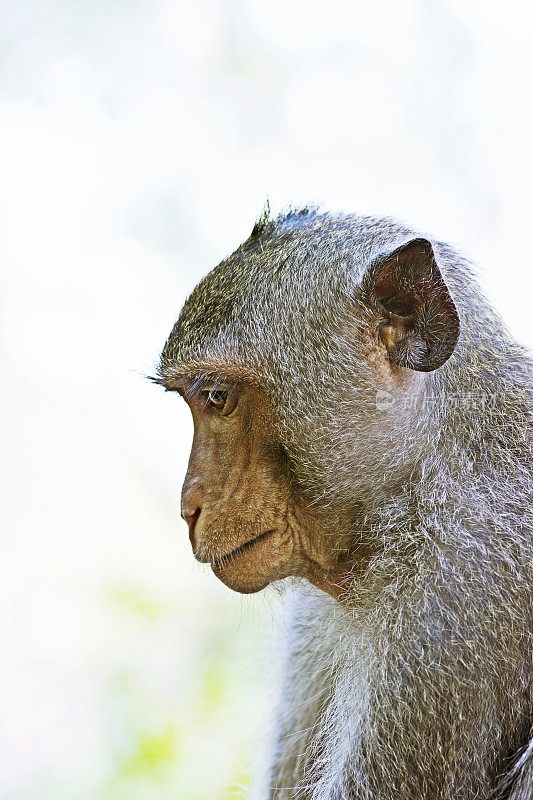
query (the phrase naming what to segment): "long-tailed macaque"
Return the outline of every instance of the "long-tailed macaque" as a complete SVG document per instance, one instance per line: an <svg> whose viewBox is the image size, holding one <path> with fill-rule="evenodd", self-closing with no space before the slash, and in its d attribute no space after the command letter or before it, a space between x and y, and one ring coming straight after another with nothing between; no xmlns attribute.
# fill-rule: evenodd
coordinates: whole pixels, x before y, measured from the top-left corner
<svg viewBox="0 0 533 800"><path fill-rule="evenodd" d="M185 304L162 352L157 381L181 394L193 412L194 440L181 500L194 552L229 588L249 594L285 578L283 596L291 621L269 773L260 797L281 800L533 800L532 589L531 360L511 338L481 292L467 262L448 245L421 236L390 220L305 209L258 221L249 239L201 281Z"/></svg>

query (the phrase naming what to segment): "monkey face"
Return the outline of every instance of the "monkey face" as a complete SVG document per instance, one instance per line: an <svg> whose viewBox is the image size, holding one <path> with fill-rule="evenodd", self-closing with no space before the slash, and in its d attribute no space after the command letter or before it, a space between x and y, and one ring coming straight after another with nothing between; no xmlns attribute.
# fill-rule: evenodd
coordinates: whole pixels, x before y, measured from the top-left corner
<svg viewBox="0 0 533 800"><path fill-rule="evenodd" d="M244 594L259 591L271 582L291 575L304 577L319 585L337 582L336 569L342 554L342 539L335 524L335 536L326 535L332 527L332 518L322 520L314 507L312 515L301 491L297 491L283 447L276 440L275 425L265 392L255 386L217 381L186 381L178 389L189 405L194 421L194 437L187 473L182 490L182 516L188 523L190 540L195 556L199 561L210 564L215 575L229 587Z"/></svg>

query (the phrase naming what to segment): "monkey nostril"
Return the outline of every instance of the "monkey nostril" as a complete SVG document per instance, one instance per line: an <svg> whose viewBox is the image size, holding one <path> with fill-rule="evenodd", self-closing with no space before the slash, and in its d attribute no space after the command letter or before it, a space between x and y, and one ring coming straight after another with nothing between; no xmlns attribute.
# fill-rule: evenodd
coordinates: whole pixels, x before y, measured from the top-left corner
<svg viewBox="0 0 533 800"><path fill-rule="evenodd" d="M194 534L196 524L202 510L198 507L193 510L187 509L182 509L182 516L187 523L189 530L189 537L193 548L195 547Z"/></svg>

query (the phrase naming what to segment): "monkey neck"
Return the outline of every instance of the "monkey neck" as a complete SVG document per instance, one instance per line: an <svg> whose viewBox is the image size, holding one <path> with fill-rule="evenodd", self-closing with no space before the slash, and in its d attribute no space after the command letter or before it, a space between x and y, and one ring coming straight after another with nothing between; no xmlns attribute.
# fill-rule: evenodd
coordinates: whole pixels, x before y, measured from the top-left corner
<svg viewBox="0 0 533 800"><path fill-rule="evenodd" d="M306 522L307 534L301 535L301 560L299 568L293 575L304 579L346 606L354 583L362 581L371 561L377 557L381 547L378 537L369 535L364 529L369 511L359 502L354 507L333 509L330 503L322 506L300 499L300 513Z"/></svg>
<svg viewBox="0 0 533 800"><path fill-rule="evenodd" d="M367 576L370 572L371 564L379 562L383 546L380 540L380 527L377 514L370 515L366 509L366 515L362 516L363 509L360 505L357 514L351 513L336 520L333 537L338 546L333 549L331 535L324 535L317 540L322 544L315 550L312 562L306 563L305 573L301 574L313 585L327 594L346 607L352 606L358 592L358 588L367 583ZM395 518L400 518L397 511ZM370 516L374 522L369 522Z"/></svg>
<svg viewBox="0 0 533 800"><path fill-rule="evenodd" d="M324 569L308 576L309 582L317 588L323 591L329 595L344 606L349 606L353 591L353 587L357 580L361 578L367 568L370 561L372 552L369 547L368 551L363 554L362 549L358 553L358 557L356 561L352 558L336 564L334 568Z"/></svg>

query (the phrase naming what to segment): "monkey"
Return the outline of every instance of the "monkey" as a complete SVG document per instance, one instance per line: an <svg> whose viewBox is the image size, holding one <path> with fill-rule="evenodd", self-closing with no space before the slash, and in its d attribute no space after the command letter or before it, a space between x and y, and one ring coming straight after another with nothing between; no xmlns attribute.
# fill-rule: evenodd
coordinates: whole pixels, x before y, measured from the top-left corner
<svg viewBox="0 0 533 800"><path fill-rule="evenodd" d="M271 584L278 587L286 621L285 643L277 659L281 673L266 774L256 793L263 800L527 800L533 798L532 590L531 357L516 343L484 295L469 261L453 248L391 219L306 208L261 216L248 239L200 281L184 305L162 351L155 381L184 397L192 413L194 434L181 505L195 557L233 591L255 594Z"/></svg>

